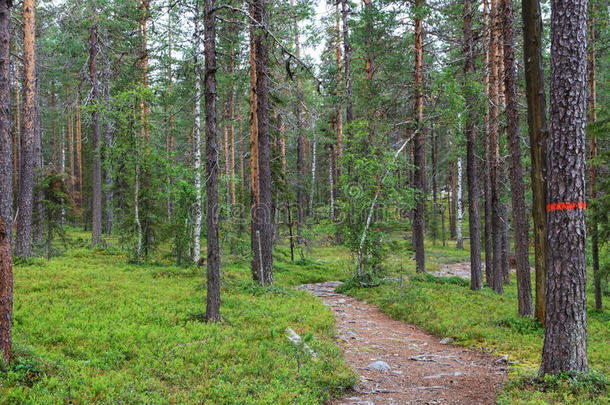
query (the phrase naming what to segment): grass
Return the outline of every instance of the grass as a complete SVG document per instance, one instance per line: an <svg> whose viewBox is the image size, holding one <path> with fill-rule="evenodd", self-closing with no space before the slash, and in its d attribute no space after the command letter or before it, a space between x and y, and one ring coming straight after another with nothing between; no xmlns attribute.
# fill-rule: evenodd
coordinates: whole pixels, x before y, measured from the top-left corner
<svg viewBox="0 0 610 405"><path fill-rule="evenodd" d="M15 359L7 371L0 373L0 404L103 404L118 403L139 404L197 403L214 404L317 404L340 393L355 382L354 377L344 363L339 348L333 343L334 321L331 312L312 296L288 287L299 283L319 280L324 271L323 263L312 261L294 264L283 261L281 247L276 256L276 286L263 290L249 282L249 265L238 260L224 267L221 311L225 321L219 324L206 324L204 320L206 294L202 269L178 267L163 263L131 264L122 255L80 247L86 235L72 234L72 248L53 260L33 259L15 266L14 339ZM319 355L315 360L285 338L287 326L298 332ZM341 270L331 275L339 278Z"/></svg>
<svg viewBox="0 0 610 405"><path fill-rule="evenodd" d="M356 383L332 340L335 325L331 312L315 298L291 288L296 285L329 280L349 281L353 271L353 259L346 248L333 246L328 235L318 231L316 242L308 250L295 252L295 262L291 262L289 247L279 244L274 251L275 286L262 289L250 282L249 260L236 254L223 258L221 311L225 321L218 325L204 324L205 296L203 269L172 266L166 256L142 265L127 264L127 258L111 251L89 251L86 233L70 232L71 248L50 262L37 258L15 266L15 320L14 337L16 358L7 372L0 373L0 404L208 403L213 404L318 404ZM610 316L607 300L603 312L588 311L589 366L593 370L587 378L568 376L537 378L544 328L533 319L518 317L516 287L514 279L501 297L490 290L470 292L467 281L457 278L437 278L429 274L416 276L412 254L404 237L393 235L396 248L384 263L387 276L403 275L404 286L388 281L375 288L359 288L346 284L344 292L375 304L392 317L413 323L440 337L453 337L459 345L487 350L498 355L509 354L512 376L498 395L499 404L590 403L609 403L608 380L610 373ZM464 250L457 251L453 241L444 246L426 241L428 271L437 270L441 265L470 260L467 239ZM285 339L285 328L294 328L320 356L314 360ZM586 293L592 299L591 285Z"/></svg>

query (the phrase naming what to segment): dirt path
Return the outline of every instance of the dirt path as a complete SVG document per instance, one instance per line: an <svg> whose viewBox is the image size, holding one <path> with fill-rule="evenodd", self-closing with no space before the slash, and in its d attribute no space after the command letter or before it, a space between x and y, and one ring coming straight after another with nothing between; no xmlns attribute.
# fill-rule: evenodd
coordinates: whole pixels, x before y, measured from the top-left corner
<svg viewBox="0 0 610 405"><path fill-rule="evenodd" d="M335 313L337 333L336 338L343 350L345 359L360 377L360 384L344 398L331 401L327 405L427 404L494 404L495 392L501 385L506 375L506 365L500 360L488 354L452 345L411 325L392 319L373 306L345 295L334 292L339 282L302 285L298 288L306 290L319 297Z"/></svg>

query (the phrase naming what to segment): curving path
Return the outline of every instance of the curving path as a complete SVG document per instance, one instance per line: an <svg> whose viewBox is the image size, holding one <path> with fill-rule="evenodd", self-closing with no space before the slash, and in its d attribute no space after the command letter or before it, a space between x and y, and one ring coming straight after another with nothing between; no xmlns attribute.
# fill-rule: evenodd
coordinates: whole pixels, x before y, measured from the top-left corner
<svg viewBox="0 0 610 405"><path fill-rule="evenodd" d="M360 384L344 398L329 401L327 405L427 404L493 404L496 390L502 385L506 375L506 360L494 357L487 353L452 345L449 339L440 339L424 332L415 326L391 319L376 307L342 294L334 293L339 282L301 285L299 289L308 291L321 299L335 313L337 333L336 338L343 350L345 359L360 377Z"/></svg>

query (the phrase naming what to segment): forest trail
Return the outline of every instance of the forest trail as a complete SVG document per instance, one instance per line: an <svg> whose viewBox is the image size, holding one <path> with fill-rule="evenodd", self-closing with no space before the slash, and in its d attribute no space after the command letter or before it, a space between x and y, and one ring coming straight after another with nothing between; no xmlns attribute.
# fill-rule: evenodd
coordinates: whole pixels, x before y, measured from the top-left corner
<svg viewBox="0 0 610 405"><path fill-rule="evenodd" d="M339 282L301 285L299 289L308 291L322 300L324 304L331 308L336 318L337 339L347 362L359 376L360 381L354 390L342 398L329 401L328 405L430 404L493 404L496 390L502 385L506 375L506 362L486 353L448 344L448 339L444 340L426 333L412 325L392 319L376 307L348 296L334 292Z"/></svg>

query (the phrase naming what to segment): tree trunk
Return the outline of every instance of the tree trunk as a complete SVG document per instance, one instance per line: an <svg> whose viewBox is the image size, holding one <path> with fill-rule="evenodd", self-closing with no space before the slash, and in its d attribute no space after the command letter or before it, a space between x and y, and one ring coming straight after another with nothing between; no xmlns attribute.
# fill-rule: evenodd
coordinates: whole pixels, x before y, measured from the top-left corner
<svg viewBox="0 0 610 405"><path fill-rule="evenodd" d="M204 9L205 43L204 41L205 55L205 87L206 147L206 187L207 209L207 294L206 319L210 322L220 322L220 261L218 231L218 167L216 163L217 153L216 98L216 45L215 0L205 0Z"/></svg>
<svg viewBox="0 0 610 405"><path fill-rule="evenodd" d="M76 184L76 197L78 208L81 209L83 208L83 204L82 187L83 183L82 168L82 132L80 110L80 91L75 107L75 128L76 158Z"/></svg>
<svg viewBox="0 0 610 405"><path fill-rule="evenodd" d="M148 89L148 60L147 37L147 22L149 11L149 0L140 0L141 18L139 22L140 26L141 48L141 64L142 84L144 89ZM146 143L147 147L150 141L149 126L149 102L143 98L140 104L140 115L142 126L142 133Z"/></svg>
<svg viewBox="0 0 610 405"><path fill-rule="evenodd" d="M113 176L111 164L110 153L112 146L112 124L109 116L104 119L104 142L105 152L104 157L107 161L107 166L105 170L105 186L106 190L105 195L106 223L105 229L108 236L112 234L114 212L113 209ZM106 106L110 105L110 59L108 55L105 58L103 77L104 76L104 99ZM104 29L104 43L109 44L108 35L108 30Z"/></svg>
<svg viewBox="0 0 610 405"><path fill-rule="evenodd" d="M193 164L195 193L196 193L194 207L193 250L192 261L197 264L200 260L201 248L200 241L202 217L201 164L201 65L199 60L200 48L200 17L199 0L195 0L195 4L193 20L194 24L194 31L193 35L194 51L193 61L194 65L195 85L194 124Z"/></svg>
<svg viewBox="0 0 610 405"><path fill-rule="evenodd" d="M312 138L313 138L312 153L311 176L311 186L309 202L309 208L308 212L310 217L313 217L313 207L315 191L316 177L317 152L317 141L315 131L313 131ZM313 121L312 124L313 126Z"/></svg>
<svg viewBox="0 0 610 405"><path fill-rule="evenodd" d="M508 146L510 157L510 177L512 204L514 244L515 248L517 286L518 294L518 304L519 314L523 316L532 315L533 311L532 304L531 281L528 246L528 231L526 219L525 190L523 182L523 173L520 141L519 136L519 123L516 66L515 60L513 32L513 15L512 0L502 0L503 12L504 58L505 73L504 80L506 95L506 111Z"/></svg>
<svg viewBox="0 0 610 405"><path fill-rule="evenodd" d="M546 121L546 106L544 86L544 74L542 64L542 21L539 0L522 0L522 10L524 45L524 60L527 104L528 108L528 129L530 141L532 195L532 206L534 225L535 271L535 288L536 292L535 315L539 322L544 323L547 242L546 237L546 181L544 173L546 168L545 155L545 144L548 131Z"/></svg>
<svg viewBox="0 0 610 405"><path fill-rule="evenodd" d="M586 193L586 135L585 131L587 102L587 0L564 1L552 0L551 5L551 58L550 95L550 131L547 149L548 153L547 170L548 187L547 202L548 243L545 330L541 370L545 374L556 374L562 372L588 372L587 356L586 269L586 225L585 221Z"/></svg>
<svg viewBox="0 0 610 405"><path fill-rule="evenodd" d="M89 71L92 90L92 101L94 104L94 109L92 113L92 164L93 168L92 179L93 198L92 199L92 237L91 241L94 248L101 242L102 226L102 211L101 190L102 186L101 165L100 134L99 99L99 90L97 74L97 25L92 25L89 30Z"/></svg>
<svg viewBox="0 0 610 405"><path fill-rule="evenodd" d="M229 121L230 129L229 152L229 174L231 205L236 205L235 167L235 126L234 128L235 102L234 78L235 70L235 53L233 49L231 49L229 65L229 74L231 78L231 85L229 97Z"/></svg>
<svg viewBox="0 0 610 405"><path fill-rule="evenodd" d="M252 232L251 236L254 255L252 263L252 275L263 285L273 284L273 273L271 211L272 206L271 193L270 153L269 140L269 110L267 66L268 62L267 47L267 34L264 30L266 13L265 8L266 0L251 0L253 19L258 22L259 27L252 27L254 34L254 41L256 76L256 93L258 133L258 182L259 200L252 212Z"/></svg>
<svg viewBox="0 0 610 405"><path fill-rule="evenodd" d="M423 43L422 22L421 18L415 18L415 73L416 103L416 118L417 124L416 133L414 139L414 155L415 177L416 201L412 226L414 247L416 252L416 272L425 272L424 231L424 220L423 216L424 212L425 174L425 141L423 123L423 81L422 77L423 49ZM419 14L419 10L424 4L424 0L416 0L415 4L416 14Z"/></svg>
<svg viewBox="0 0 610 405"><path fill-rule="evenodd" d="M343 39L344 52L343 59L344 64L345 88L346 123L349 124L353 121L353 107L352 96L351 73L351 53L349 35L349 27L348 25L350 8L348 0L341 0L342 8Z"/></svg>
<svg viewBox="0 0 610 405"><path fill-rule="evenodd" d="M24 73L22 86L23 90L23 130L21 136L21 146L18 207L17 230L15 250L15 254L23 258L31 257L32 229L33 197L35 154L35 140L36 134L35 121L35 67L36 63L35 48L35 0L24 0L23 9L23 29L24 33L23 46L23 67Z"/></svg>
<svg viewBox="0 0 610 405"><path fill-rule="evenodd" d="M306 177L305 158L305 147L304 143L305 137L305 131L302 114L302 104L304 100L300 77L297 73L296 82L296 112L297 134L297 151L296 168L297 172L296 187L297 211L297 238L301 243L302 235L302 228L305 217L306 191L304 186ZM295 16L293 25L294 29L295 51L297 58L300 58L300 44L299 31L297 17ZM291 6L294 7L294 1L291 0Z"/></svg>
<svg viewBox="0 0 610 405"><path fill-rule="evenodd" d="M462 223L463 219L462 188L462 160L460 156L457 160L457 197L456 195L457 203L457 239L456 248L461 251L463 248Z"/></svg>
<svg viewBox="0 0 610 405"><path fill-rule="evenodd" d="M13 39L12 43L14 62L14 75L15 107L15 119L13 131L15 135L13 142L13 182L14 190L13 192L14 196L18 196L19 184L19 171L20 153L21 131L21 124L20 113L21 109L20 94L21 90L19 85L20 81L19 69L17 65L17 52L16 39Z"/></svg>
<svg viewBox="0 0 610 405"><path fill-rule="evenodd" d="M6 365L10 364L12 356L13 291L12 252L12 228L13 214L12 210L13 198L13 166L10 107L11 100L10 91L10 0L1 0L0 5L0 152L0 202L0 350Z"/></svg>
<svg viewBox="0 0 610 405"><path fill-rule="evenodd" d="M342 54L341 49L341 35L339 2L337 1L335 5L336 21L336 38L335 51L337 71L337 88L336 93L338 101L336 108L336 152L333 147L332 153L337 155L335 163L337 177L341 176L341 170L343 150L343 111L342 113L343 103L339 100L342 100L342 93L341 89L343 78L342 80L341 59Z"/></svg>
<svg viewBox="0 0 610 405"><path fill-rule="evenodd" d="M471 290L478 290L482 288L481 258L480 245L480 228L478 204L479 191L478 184L478 175L476 149L477 151L475 127L476 117L474 92L468 85L470 79L468 75L474 75L474 43L472 29L472 15L473 13L471 0L464 0L463 9L464 20L463 37L463 53L465 57L464 72L464 88L466 104L468 111L468 117L465 130L467 151L466 162L467 170L469 221L471 272Z"/></svg>
<svg viewBox="0 0 610 405"><path fill-rule="evenodd" d="M52 157L51 164L54 169L57 170L59 165L58 164L58 143L55 118L56 114L56 108L55 85L54 79L51 83L51 116L52 138Z"/></svg>
<svg viewBox="0 0 610 405"><path fill-rule="evenodd" d="M501 203L500 198L500 179L499 134L499 106L500 102L499 89L499 77L498 44L499 40L498 29L498 0L491 0L491 7L490 12L491 16L490 39L490 65L491 69L490 80L490 172L491 198L491 233L493 248L492 271L491 270L492 282L492 288L498 293L503 293L502 270L502 252L503 248L502 237Z"/></svg>

